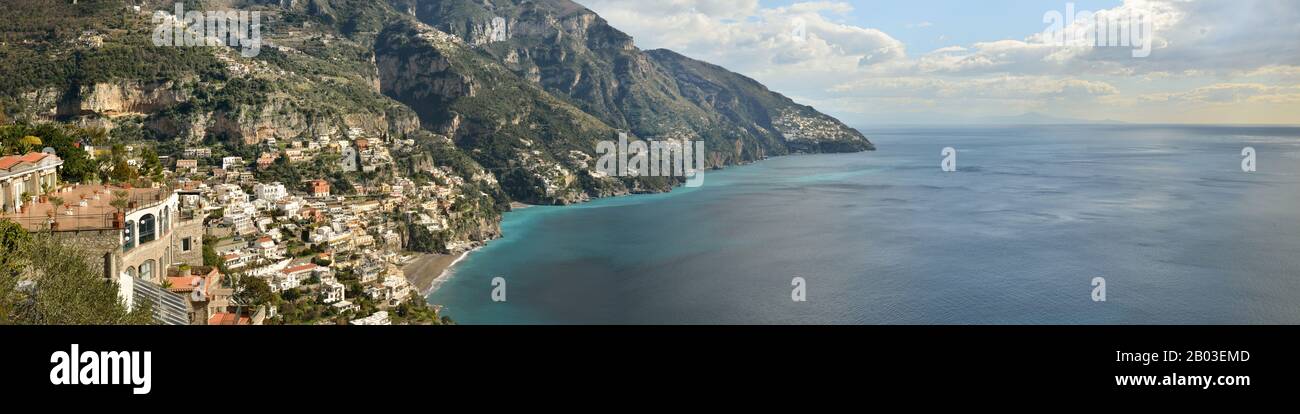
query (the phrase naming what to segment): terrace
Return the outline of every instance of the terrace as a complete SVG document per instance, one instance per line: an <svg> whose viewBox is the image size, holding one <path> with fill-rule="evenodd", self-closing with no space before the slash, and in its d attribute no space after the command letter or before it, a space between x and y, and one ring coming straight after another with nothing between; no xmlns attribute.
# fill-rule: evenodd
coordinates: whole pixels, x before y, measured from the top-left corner
<svg viewBox="0 0 1300 414"><path fill-rule="evenodd" d="M22 211L7 213L1 218L13 221L29 231L53 230L58 231L75 231L121 229L124 225L117 216L118 209L112 205L115 191L126 191L127 211L150 207L166 200L172 191L169 187L151 188L127 188L109 185L70 185L50 193L46 196L36 197L36 202L25 204ZM57 197L63 199L63 205L55 206L50 200Z"/></svg>

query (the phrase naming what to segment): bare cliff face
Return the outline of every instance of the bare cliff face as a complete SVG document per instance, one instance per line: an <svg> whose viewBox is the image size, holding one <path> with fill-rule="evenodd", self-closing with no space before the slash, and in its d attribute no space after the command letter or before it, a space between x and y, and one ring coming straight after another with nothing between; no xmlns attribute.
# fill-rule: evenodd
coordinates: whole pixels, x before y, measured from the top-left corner
<svg viewBox="0 0 1300 414"><path fill-rule="evenodd" d="M594 117L550 94L473 49L470 42L417 22L392 25L379 35L375 46L382 92L416 110L426 128L449 137L473 158L496 174L503 188L514 199L532 203L565 204L636 191L667 191L673 183L664 177L649 179L626 179L600 176L594 172L593 158L597 141L617 139L617 131Z"/></svg>
<svg viewBox="0 0 1300 414"><path fill-rule="evenodd" d="M324 107L310 98L283 92L265 91L255 102L239 103L224 101L212 106L201 100L223 91L228 85L197 79L179 79L162 81L118 80L71 88L48 87L23 93L21 101L28 103L25 112L39 119L64 121L99 126L110 130L124 123L138 123L157 135L194 143L213 140L255 145L272 138L282 140L306 136L333 135L355 129L373 136L401 136L420 129L420 122L414 112L401 108L384 111L347 111Z"/></svg>
<svg viewBox="0 0 1300 414"><path fill-rule="evenodd" d="M66 100L70 102L69 111L62 115L75 116L87 114L96 114L110 118L127 115L143 115L169 108L191 99L186 90L176 87L177 81L143 82L132 80L125 80L116 82L105 82L83 87L73 96L69 96Z"/></svg>
<svg viewBox="0 0 1300 414"><path fill-rule="evenodd" d="M829 116L795 102L744 76L668 51L642 51L634 46L632 38L608 24L604 19L579 4L566 0L469 2L465 1L417 2L409 0L389 0L401 10L427 24L460 39L474 49L488 55L515 74L568 101L608 125L648 139L677 139L704 140L709 146L709 166L726 166L793 152L835 152L868 150L874 148L866 137Z"/></svg>

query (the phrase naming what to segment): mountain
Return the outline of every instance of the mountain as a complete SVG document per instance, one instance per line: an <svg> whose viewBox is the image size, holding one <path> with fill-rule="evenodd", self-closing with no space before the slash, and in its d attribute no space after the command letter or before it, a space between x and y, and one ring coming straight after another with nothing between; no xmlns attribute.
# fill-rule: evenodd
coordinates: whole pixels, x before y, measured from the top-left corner
<svg viewBox="0 0 1300 414"><path fill-rule="evenodd" d="M500 212L513 200L549 204L564 204L620 194L667 191L683 180L671 177L608 177L595 172L596 143L627 131L633 140L702 140L707 147L706 166L722 167L795 152L842 152L874 149L867 137L833 118L767 89L755 80L667 50L640 51L631 38L582 5L566 0L228 0L184 1L186 11L250 10L260 12L263 43L258 54L245 57L238 48L155 46L151 39L159 25L154 12L173 13L174 0L83 0L79 1L11 0L0 11L0 83L0 113L19 122L56 121L104 131L94 145L148 143L164 155L179 156L185 147L209 146L215 160L231 154L253 160L266 151L280 151L290 142L367 137L386 142L415 142L417 150L399 152L389 169L346 175L328 158L258 172L259 179L326 178L343 194L405 178L426 180L432 168L446 168L466 183L457 197L470 207L456 207L456 237L472 239L494 236Z"/></svg>
<svg viewBox="0 0 1300 414"><path fill-rule="evenodd" d="M593 167L596 142L617 136L617 131L600 120L522 79L488 57L475 52L461 39L414 22L400 22L389 26L379 35L376 44L376 60L382 92L414 108L426 127L451 138L483 165L496 172L504 189L518 200L534 203L564 203L637 191L667 191L672 187L668 178L621 179L608 177L597 178L588 172Z"/></svg>
<svg viewBox="0 0 1300 414"><path fill-rule="evenodd" d="M769 155L782 155L795 151L815 152L871 150L872 144L855 130L811 108L799 105L753 80L714 65L697 61L667 50L643 51L634 46L633 38L610 26L604 19L579 4L566 0L504 0L488 2L389 0L397 8L442 31L461 38L528 81L569 102L611 126L647 139L703 139L709 147L709 165L718 166L757 160Z"/></svg>

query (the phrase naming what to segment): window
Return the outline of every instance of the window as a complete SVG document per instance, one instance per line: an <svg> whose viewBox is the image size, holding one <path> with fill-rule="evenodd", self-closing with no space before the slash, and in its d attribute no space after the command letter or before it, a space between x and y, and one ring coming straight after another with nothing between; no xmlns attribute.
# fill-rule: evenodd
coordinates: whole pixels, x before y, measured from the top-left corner
<svg viewBox="0 0 1300 414"><path fill-rule="evenodd" d="M147 214L140 218L138 233L139 234L138 239L141 245L156 240L156 220L154 215L150 214Z"/></svg>
<svg viewBox="0 0 1300 414"><path fill-rule="evenodd" d="M182 251L184 252L188 252L192 250L192 238L190 237L186 237L182 239Z"/></svg>
<svg viewBox="0 0 1300 414"><path fill-rule="evenodd" d="M148 281L154 281L153 279L155 267L156 265L154 260L150 259L141 264L139 268L139 274L140 279Z"/></svg>
<svg viewBox="0 0 1300 414"><path fill-rule="evenodd" d="M159 233L165 234L169 231L170 227L170 215L169 206L165 206L162 212L160 222Z"/></svg>
<svg viewBox="0 0 1300 414"><path fill-rule="evenodd" d="M128 267L125 272L127 276L131 277L135 277L136 273L136 271L135 267Z"/></svg>
<svg viewBox="0 0 1300 414"><path fill-rule="evenodd" d="M135 221L126 221L123 233L123 248L128 251L132 249L135 245Z"/></svg>

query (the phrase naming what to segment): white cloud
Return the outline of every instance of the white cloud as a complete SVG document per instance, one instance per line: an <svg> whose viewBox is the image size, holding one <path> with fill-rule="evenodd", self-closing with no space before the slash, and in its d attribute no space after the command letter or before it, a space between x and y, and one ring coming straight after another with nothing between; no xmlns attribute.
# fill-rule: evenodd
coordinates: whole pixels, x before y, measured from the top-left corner
<svg viewBox="0 0 1300 414"><path fill-rule="evenodd" d="M835 114L877 113L922 107L955 113L998 113L1005 115L1054 107L1066 112L1058 115L1160 121L1141 117L1143 109L1159 104L1158 116L1196 115L1201 120L1229 122L1252 107L1261 115L1250 120L1300 123L1296 105L1300 89L1300 2L1292 0L1127 0L1114 9L1098 10L1103 16L1140 15L1150 20L1155 31L1149 57L1133 57L1133 47L1098 47L1080 39L1063 46L1041 33L1028 33L1017 39L988 39L909 56L905 44L881 30L847 24L854 5L835 1L805 2L783 7L764 7L756 0L668 0L664 1L590 0L587 5L636 38L639 47L667 48L747 74L775 89ZM1238 105L1231 111L1183 111L1192 107ZM908 29L932 28L930 21L916 21L903 25ZM1065 3L1049 3L1042 10L1048 12ZM1074 29L1086 27L1083 22L1074 22Z"/></svg>
<svg viewBox="0 0 1300 414"><path fill-rule="evenodd" d="M1255 83L1220 83L1192 89L1184 92L1146 94L1138 97L1141 101L1158 103L1181 102L1201 104L1224 105L1240 104L1250 102L1272 104L1300 103L1300 85L1278 86Z"/></svg>
<svg viewBox="0 0 1300 414"><path fill-rule="evenodd" d="M832 20L851 12L854 6L844 2L811 2L797 3L786 7L762 8L753 0L706 1L702 0L672 0L664 3L610 0L587 1L588 6L608 19L614 26L632 34L640 47L666 48L739 71L748 73L805 67L832 67L850 71L859 66L868 66L903 58L906 50L901 42L879 30L840 23Z"/></svg>

